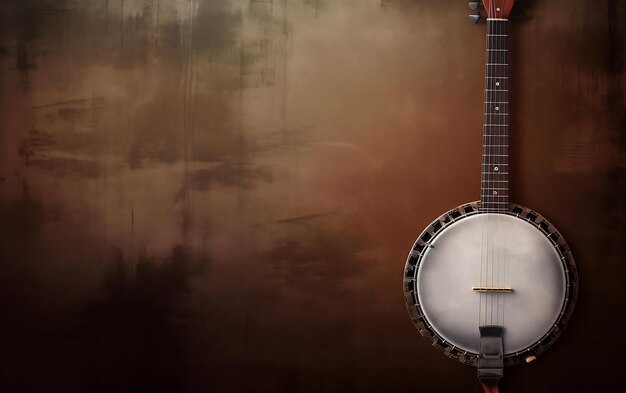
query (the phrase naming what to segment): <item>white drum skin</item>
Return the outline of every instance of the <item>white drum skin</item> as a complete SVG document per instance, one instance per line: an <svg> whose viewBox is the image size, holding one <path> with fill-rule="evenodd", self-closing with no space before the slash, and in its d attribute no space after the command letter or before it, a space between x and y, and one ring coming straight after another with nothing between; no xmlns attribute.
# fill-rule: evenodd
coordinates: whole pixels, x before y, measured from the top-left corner
<svg viewBox="0 0 626 393"><path fill-rule="evenodd" d="M563 311L566 294L566 274L559 254L550 240L536 226L511 215L494 213L484 213L471 216L453 223L442 230L425 251L416 278L416 290L423 312L435 331L452 345L469 352L479 353L479 325L504 325L504 355L524 350L540 340L555 324ZM493 293L472 292L472 287L511 287L513 292Z"/></svg>

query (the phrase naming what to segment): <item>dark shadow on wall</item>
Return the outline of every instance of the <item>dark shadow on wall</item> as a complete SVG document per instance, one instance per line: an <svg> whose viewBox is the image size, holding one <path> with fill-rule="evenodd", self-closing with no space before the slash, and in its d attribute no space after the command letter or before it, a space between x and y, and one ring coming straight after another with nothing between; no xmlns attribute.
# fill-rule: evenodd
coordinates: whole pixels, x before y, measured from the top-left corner
<svg viewBox="0 0 626 393"><path fill-rule="evenodd" d="M192 317L188 305L190 290L190 276L201 272L206 264L206 259L194 259L187 248L177 244L173 249L171 255L162 261L142 255L134 267L119 253L105 276L102 297L89 300L80 313L80 323L77 338L82 341L82 361L79 367L84 391L93 392L186 392L186 352L185 339L186 327Z"/></svg>

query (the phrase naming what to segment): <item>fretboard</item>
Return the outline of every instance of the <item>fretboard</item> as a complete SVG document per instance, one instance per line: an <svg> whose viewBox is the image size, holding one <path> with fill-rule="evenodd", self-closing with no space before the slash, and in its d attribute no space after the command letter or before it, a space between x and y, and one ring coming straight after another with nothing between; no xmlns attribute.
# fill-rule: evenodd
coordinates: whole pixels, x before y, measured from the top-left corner
<svg viewBox="0 0 626 393"><path fill-rule="evenodd" d="M508 58L508 21L504 19L487 19L487 45L483 140L483 142L480 210L490 212L504 211L508 209L509 189L509 160L508 153L509 139Z"/></svg>

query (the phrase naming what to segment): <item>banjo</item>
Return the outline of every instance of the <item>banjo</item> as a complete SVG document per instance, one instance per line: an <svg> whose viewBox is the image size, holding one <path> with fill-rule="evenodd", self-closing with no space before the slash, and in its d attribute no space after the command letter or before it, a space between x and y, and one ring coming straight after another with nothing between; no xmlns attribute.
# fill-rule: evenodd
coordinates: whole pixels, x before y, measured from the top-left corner
<svg viewBox="0 0 626 393"><path fill-rule="evenodd" d="M476 367L485 392L498 392L498 383L503 374L504 367L532 361L553 343L563 330L573 310L577 294L578 278L575 263L567 243L557 229L542 215L524 206L509 202L509 168L508 19L514 0L483 0L487 12L486 67L481 188L480 200L459 206L438 217L418 236L406 261L403 283L404 295L410 317L420 333L436 348L452 359ZM478 2L471 2L469 7L476 10ZM475 22L480 15L470 15Z"/></svg>

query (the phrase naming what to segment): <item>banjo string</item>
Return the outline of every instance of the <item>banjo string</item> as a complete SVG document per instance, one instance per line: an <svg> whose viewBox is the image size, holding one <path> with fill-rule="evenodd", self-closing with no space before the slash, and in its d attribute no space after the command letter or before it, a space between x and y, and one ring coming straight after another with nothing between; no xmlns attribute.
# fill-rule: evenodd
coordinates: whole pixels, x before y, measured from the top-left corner
<svg viewBox="0 0 626 393"><path fill-rule="evenodd" d="M487 150L489 151L489 190L492 190L494 185L492 172L495 159L493 152L493 137L494 127L492 126L495 115L490 110L489 114L488 127L489 131L488 136ZM493 221L492 214L489 214L489 219L490 223L489 228L490 233L488 241L491 243L489 249L489 260L491 264L490 268L491 272L491 287L493 287L493 246L495 233L493 231ZM493 77L495 67L491 64L494 64L494 51L489 51L488 56L490 66L486 67L488 68L489 77ZM493 293L489 293L489 324L493 324ZM490 201L489 210L495 210L495 199L492 191L488 193ZM489 93L491 97L490 102L497 102L497 98L492 89L489 89ZM494 34L494 25L493 21L488 21L488 29ZM494 1L490 1L491 11L491 15L493 15L493 10L495 7ZM496 37L496 46L497 47L498 40ZM487 79L489 82L490 78Z"/></svg>
<svg viewBox="0 0 626 393"><path fill-rule="evenodd" d="M504 160L504 146L503 148L504 143L501 141L502 137L499 137L497 141L498 151L498 156L503 163ZM498 282L498 287L500 287L500 271L501 257L502 247L498 247L497 252L498 258L497 262L498 270L497 276ZM500 62L505 63L504 59L505 57L503 52L504 46L501 44L496 52L497 56L497 61ZM498 214L497 222L498 243L501 243L503 237L500 228L500 214ZM496 298L497 304L497 313L496 324L499 324L500 320L499 319L500 311L499 313L500 299L502 298L502 294L498 293ZM498 22L498 35L503 33L504 27L502 22ZM505 193L502 193L502 195L499 199L500 210L502 210L503 205L502 200L504 199ZM498 127L499 136L503 135L502 128L504 127ZM505 115L500 115L499 117L500 119ZM500 121L496 124L502 124L502 121ZM502 182L497 182L497 184L502 184ZM498 37L502 37L501 35ZM503 108L504 110L504 103Z"/></svg>
<svg viewBox="0 0 626 393"><path fill-rule="evenodd" d="M499 120L505 115L500 115L498 119L498 137L496 143L498 154L502 162L503 158L503 144L501 140L502 132L500 125L502 122ZM498 222L497 228L498 240L498 244L499 246L503 235L500 231L500 215L502 208L502 201L504 194L498 198L498 204L499 210L497 218ZM500 325L500 298L502 298L502 293L496 293L496 324ZM501 44L500 38L498 38L498 49L495 54L497 64L504 63L502 53L503 46ZM500 287L500 266L502 247L497 247L496 250L498 271L497 275L498 287ZM499 22L497 23L498 37L502 37L503 23ZM498 94L497 90L496 93L500 98L503 94ZM496 186L502 182L496 182ZM503 103L502 108L504 113L504 105ZM498 85L493 87L499 87ZM499 179L499 176L495 177ZM498 90L500 89L493 89Z"/></svg>
<svg viewBox="0 0 626 393"><path fill-rule="evenodd" d="M494 239L494 251L496 259L495 264L497 269L496 276L496 287L500 287L500 247L496 247L500 242L500 212L502 208L502 196L495 195L496 201L495 205L497 206L496 219L496 239ZM500 138L502 131L500 128L501 119L502 115L496 116L497 132L498 138L494 138L495 148L497 155L496 154L498 164L501 164L502 159L501 152L502 148ZM494 57L496 64L502 64L500 53L501 45L502 24L499 20L496 24L496 34L498 34L496 49L494 52ZM494 298L496 305L496 326L500 321L500 293L496 292ZM494 175L494 189L500 193L501 192L496 174ZM498 101L502 98L497 89L493 89ZM497 78L502 74L496 73Z"/></svg>
<svg viewBox="0 0 626 393"><path fill-rule="evenodd" d="M488 192L483 195L485 206L485 210L487 214L486 219L487 219L486 236L485 242L486 244L486 256L485 262L486 266L485 277L485 286L488 286L489 268L489 242L490 232L489 224L490 222L488 213L490 209ZM485 161L487 164L486 181L484 188L488 188L490 181L489 165L491 165L489 151L488 153L489 138L487 130L489 122L489 111L487 111L484 129L485 137ZM487 325L487 320L489 301L488 293L485 293L485 320L484 324ZM491 97L490 92L486 89L487 102L491 101ZM490 61L490 52L487 50L487 65ZM489 64L486 67L486 75L489 76ZM488 89L488 77L485 82ZM489 34L489 24L487 27L487 34ZM489 48L489 40L486 47ZM489 39L489 35L486 37Z"/></svg>
<svg viewBox="0 0 626 393"><path fill-rule="evenodd" d="M508 181L510 173L509 160L509 109L510 105L508 103L509 99L509 73L507 72L506 79L504 85L506 88L507 93L505 95L507 98L505 124L504 130L506 137L502 138L505 143L504 149L506 156L505 158L507 175L502 177L507 178L506 185L507 189L505 194L507 195L505 208L508 210L509 206L508 204L509 200L509 183ZM503 51L505 63L509 64L509 48L508 41L509 27L508 22L506 22L504 32L505 36L503 39L505 43L504 47L505 51ZM505 251L503 258L503 286L506 287L506 276L507 254ZM505 318L506 300L507 296L502 296L502 326L505 326ZM505 237L503 250L506 250L507 250L506 237ZM509 67L508 65L506 67L508 72Z"/></svg>
<svg viewBox="0 0 626 393"><path fill-rule="evenodd" d="M488 175L486 171L488 167L485 154L487 139L486 129L488 108L488 96L487 83L488 79L486 77L485 82L485 92L483 136L483 147L481 169L481 208L483 214L481 220L482 231L481 244L481 257L480 282L480 286L482 287L487 284L483 282L483 265L486 265L485 257L486 259L486 232L487 226L485 225L486 209L484 190ZM483 325L483 298L485 301L485 310L484 314L486 319L486 297L481 291L479 294L479 326ZM486 63L489 61L488 53L489 41L489 33L487 27L486 42ZM486 76L488 76L488 65L486 64L485 67Z"/></svg>

